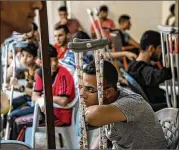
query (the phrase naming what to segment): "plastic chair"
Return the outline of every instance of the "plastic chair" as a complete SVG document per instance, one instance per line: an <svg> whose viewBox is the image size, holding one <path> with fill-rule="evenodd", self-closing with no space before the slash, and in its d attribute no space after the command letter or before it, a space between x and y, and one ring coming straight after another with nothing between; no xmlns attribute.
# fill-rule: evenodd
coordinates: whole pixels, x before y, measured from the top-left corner
<svg viewBox="0 0 179 150"><path fill-rule="evenodd" d="M29 145L23 142L18 141L14 140L1 140L0 143L0 148L3 149L7 149L5 150L12 149L18 150L21 149L19 150L28 149L32 149Z"/></svg>
<svg viewBox="0 0 179 150"><path fill-rule="evenodd" d="M167 139L168 144L168 148L171 149L176 149L179 143L179 109L175 108L166 108L161 110L160 110L157 112L156 113L157 118L158 118L160 123L162 126L165 138Z"/></svg>
<svg viewBox="0 0 179 150"><path fill-rule="evenodd" d="M56 108L60 108L67 109L73 108L72 113L72 119L71 124L70 126L60 127L55 127L55 133L59 138L58 143L61 146L56 148L74 149L76 145L77 146L74 136L76 136L75 129L75 124L76 112L76 108L78 101L78 97L77 93L76 96L73 101L66 106L67 107L62 107L56 104L54 104L55 109ZM46 136L46 127L39 127L39 118L40 108L38 104L38 103L35 104L34 115L34 119L32 127L26 129L25 142L29 144L33 148L35 149L36 134L40 133L44 133L44 136ZM46 141L45 143L47 143Z"/></svg>

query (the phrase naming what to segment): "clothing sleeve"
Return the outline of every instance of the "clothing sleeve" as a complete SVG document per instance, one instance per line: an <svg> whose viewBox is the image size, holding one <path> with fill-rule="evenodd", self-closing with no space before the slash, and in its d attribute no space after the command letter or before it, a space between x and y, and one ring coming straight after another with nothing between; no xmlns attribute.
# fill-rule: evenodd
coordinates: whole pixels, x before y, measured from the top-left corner
<svg viewBox="0 0 179 150"><path fill-rule="evenodd" d="M142 82L139 84L146 86L153 86L160 85L158 84L165 82L163 81L168 80L172 78L171 69L172 68L165 68L164 66L164 68L160 70L161 69L155 69L150 66L146 67L144 67L144 68L141 72L142 77L144 82Z"/></svg>
<svg viewBox="0 0 179 150"><path fill-rule="evenodd" d="M42 76L40 76L39 71L38 71L35 76L35 82L34 91L37 92L42 92L43 90L43 83Z"/></svg>
<svg viewBox="0 0 179 150"><path fill-rule="evenodd" d="M145 108L145 104L143 98L139 96L137 96L134 98L133 99L130 95L130 97L124 97L119 100L118 100L111 104L112 105L116 106L126 117L127 118L127 122L131 122L138 121L140 117L140 115L144 112Z"/></svg>
<svg viewBox="0 0 179 150"><path fill-rule="evenodd" d="M68 96L72 95L72 94L74 90L74 81L70 73L68 72L67 71L64 75L60 76L60 82L58 94L60 96Z"/></svg>
<svg viewBox="0 0 179 150"><path fill-rule="evenodd" d="M115 29L115 25L113 21L111 19L111 29Z"/></svg>
<svg viewBox="0 0 179 150"><path fill-rule="evenodd" d="M94 29L91 23L90 30L91 34L94 33Z"/></svg>

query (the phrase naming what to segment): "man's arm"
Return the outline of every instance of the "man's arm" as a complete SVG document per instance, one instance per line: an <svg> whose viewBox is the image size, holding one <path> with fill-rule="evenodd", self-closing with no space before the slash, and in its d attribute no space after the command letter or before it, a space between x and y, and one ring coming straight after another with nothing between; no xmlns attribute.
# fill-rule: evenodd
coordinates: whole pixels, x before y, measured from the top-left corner
<svg viewBox="0 0 179 150"><path fill-rule="evenodd" d="M103 126L108 124L122 121L126 121L126 117L116 106L112 105L93 105L95 106L91 106L87 108L85 114L85 118L88 123L93 126Z"/></svg>
<svg viewBox="0 0 179 150"><path fill-rule="evenodd" d="M141 76L142 74L141 78L143 78L145 82L141 82L140 84L149 86L153 86L160 85L158 84L165 82L163 81L168 80L172 78L171 69L172 68L165 68L165 67L162 69L155 69L151 67L145 67L141 72Z"/></svg>
<svg viewBox="0 0 179 150"><path fill-rule="evenodd" d="M125 51L127 52L124 51L122 52L110 52L110 55L106 55L109 57L111 56L113 58L126 57L130 60L133 60L137 58L137 55L133 53L129 52ZM108 54L108 53L107 52L107 54Z"/></svg>
<svg viewBox="0 0 179 150"><path fill-rule="evenodd" d="M138 41L137 43L134 39L130 38L129 40L129 44L135 47L135 48L139 48L140 47Z"/></svg>
<svg viewBox="0 0 179 150"><path fill-rule="evenodd" d="M53 96L53 102L63 107L67 106L67 105L69 102L69 98L66 96Z"/></svg>
<svg viewBox="0 0 179 150"><path fill-rule="evenodd" d="M31 96L33 102L34 100L35 102L41 97L41 93L39 92L35 92L35 90L32 94L32 98Z"/></svg>

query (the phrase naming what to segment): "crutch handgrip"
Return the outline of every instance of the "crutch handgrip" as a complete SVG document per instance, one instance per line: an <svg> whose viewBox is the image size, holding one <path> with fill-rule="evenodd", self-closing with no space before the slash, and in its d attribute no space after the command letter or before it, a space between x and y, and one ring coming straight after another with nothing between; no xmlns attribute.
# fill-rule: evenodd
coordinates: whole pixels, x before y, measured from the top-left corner
<svg viewBox="0 0 179 150"><path fill-rule="evenodd" d="M88 14L92 16L93 16L93 13L88 7L87 12Z"/></svg>
<svg viewBox="0 0 179 150"><path fill-rule="evenodd" d="M12 38L8 38L10 39L5 40L5 42L4 42L6 45L11 43L15 40Z"/></svg>
<svg viewBox="0 0 179 150"><path fill-rule="evenodd" d="M158 25L158 28L161 32L166 33L178 33L178 27L173 27L165 25Z"/></svg>
<svg viewBox="0 0 179 150"><path fill-rule="evenodd" d="M170 53L173 54L173 43L172 38L173 37L169 36L169 43Z"/></svg>
<svg viewBox="0 0 179 150"><path fill-rule="evenodd" d="M91 40L93 41L80 42L76 43L70 42L68 44L68 48L75 52L81 52L88 51L92 51L105 48L105 47L108 43L108 39L106 38L101 38L103 39Z"/></svg>
<svg viewBox="0 0 179 150"><path fill-rule="evenodd" d="M178 37L176 37L175 40L175 51L178 55L179 51L178 50L179 46L178 41Z"/></svg>
<svg viewBox="0 0 179 150"><path fill-rule="evenodd" d="M74 38L73 41L75 43L82 42L93 41L93 39L84 39Z"/></svg>

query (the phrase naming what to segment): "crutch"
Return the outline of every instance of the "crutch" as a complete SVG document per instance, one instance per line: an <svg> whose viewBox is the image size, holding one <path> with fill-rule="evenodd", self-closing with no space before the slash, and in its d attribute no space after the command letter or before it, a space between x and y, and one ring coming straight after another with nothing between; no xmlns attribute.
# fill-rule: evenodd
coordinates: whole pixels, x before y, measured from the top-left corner
<svg viewBox="0 0 179 150"><path fill-rule="evenodd" d="M173 58L174 54L172 53L174 53L173 46L172 34L169 34L168 39L169 37L168 41L169 39L170 49L170 57L171 65L172 75L172 79L171 90L173 94L173 96L171 100L173 105L173 107L177 107L176 92L175 83L175 79L174 64L174 59Z"/></svg>
<svg viewBox="0 0 179 150"><path fill-rule="evenodd" d="M75 52L75 58L77 66L78 78L79 81L82 80L82 72L83 74L82 68L80 65L79 61L81 61L81 65L82 65L82 57L80 59L78 55L83 56L80 53L84 51L84 50L86 51L97 50L103 48L108 44L108 40L107 39L91 40L92 41L86 40L74 39L74 42L76 43L69 43L68 46L73 51ZM84 127L85 127L84 111L83 106L80 107L83 109L80 109L81 113L80 112L81 116L79 116L83 119L81 119L80 130L80 149L86 148L88 148L84 146L88 146L87 141L87 132L86 132ZM98 86L98 90L101 90L97 92L99 93L98 95L102 96L100 99L101 100L103 98L102 94L101 94L103 90L101 87L104 87L102 86L99 88L99 81L102 84L100 79L98 77L100 72L97 72L98 76L97 75ZM82 83L79 83L79 87L81 92L80 93L80 103L84 102L83 101L82 97L83 88L82 90L83 86ZM100 130L100 135L102 135L102 130ZM81 68L81 74L80 72L80 68ZM101 67L103 67L102 64ZM102 70L101 72L104 70L100 69ZM99 77L102 78L102 77L103 76ZM103 139L105 138L100 138ZM82 42L83 41L85 42ZM99 63L99 60L98 61Z"/></svg>
<svg viewBox="0 0 179 150"><path fill-rule="evenodd" d="M176 107L177 105L176 97L175 86L175 77L173 65L173 46L172 41L171 34L175 34L174 35L178 34L178 29L177 27L163 26L159 25L158 27L160 31L161 35L162 48L163 64L164 68L166 66L165 53L166 49L167 50L167 54L169 59L169 63L172 65L170 65L172 70L172 84L171 82L169 83L170 82L165 81L166 91L166 95L167 103L168 107L173 107L171 106ZM168 88L170 83L171 86L170 90L171 92L171 102L169 99L169 92L168 94L169 90ZM164 44L165 40L166 42L166 47ZM170 57L169 54L169 47L170 49ZM176 51L177 53L177 48ZM177 45L176 43L175 45Z"/></svg>
<svg viewBox="0 0 179 150"><path fill-rule="evenodd" d="M27 43L22 41L21 42L13 41L12 51L13 55L13 74L12 78L15 78L16 72L16 55L15 48L22 47L27 47ZM10 116L11 111L12 107L12 103L14 91L14 87L15 86L11 85L11 89L10 93L11 91L10 98L10 108L7 116ZM7 121L6 127L5 140L8 140L10 135L10 130L11 132L9 121ZM6 78L8 77L6 76L5 76Z"/></svg>
<svg viewBox="0 0 179 150"><path fill-rule="evenodd" d="M3 78L3 85L6 85L7 83L7 73L8 59L9 45L9 44L13 42L15 40L12 38L8 39L5 41L5 68ZM5 91L4 87L2 90Z"/></svg>
<svg viewBox="0 0 179 150"><path fill-rule="evenodd" d="M15 42L13 42L13 50L12 48L13 56L13 78L15 78L16 65L15 56ZM5 140L9 140L11 129L10 128L10 124L8 120L6 126ZM8 117L10 115L12 107L12 103L14 91L14 89L13 85L11 85L11 89L10 102L10 108L8 113Z"/></svg>
<svg viewBox="0 0 179 150"><path fill-rule="evenodd" d="M174 39L175 43L175 60L177 71L177 82L178 92L177 90L179 96L179 53L178 55L179 52L178 50L179 46L178 39L178 35L179 34L175 35L175 41ZM179 101L178 100L178 102L179 102Z"/></svg>

